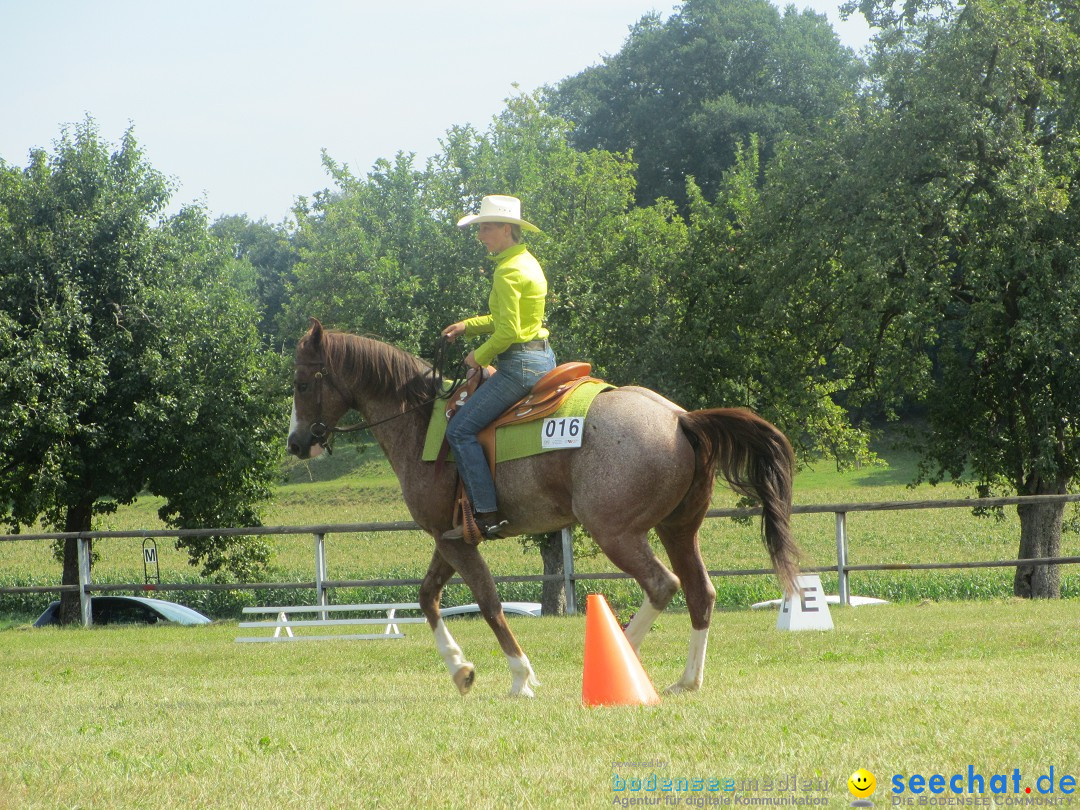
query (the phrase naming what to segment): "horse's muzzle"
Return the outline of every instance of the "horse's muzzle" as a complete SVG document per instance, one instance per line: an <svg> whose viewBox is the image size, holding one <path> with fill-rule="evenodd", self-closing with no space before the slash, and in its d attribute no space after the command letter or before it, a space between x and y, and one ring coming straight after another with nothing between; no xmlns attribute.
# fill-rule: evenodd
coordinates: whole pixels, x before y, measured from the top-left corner
<svg viewBox="0 0 1080 810"><path fill-rule="evenodd" d="M301 433L297 431L290 434L287 441L288 452L293 455L302 460L319 457L324 449L323 444L310 434L302 438Z"/></svg>

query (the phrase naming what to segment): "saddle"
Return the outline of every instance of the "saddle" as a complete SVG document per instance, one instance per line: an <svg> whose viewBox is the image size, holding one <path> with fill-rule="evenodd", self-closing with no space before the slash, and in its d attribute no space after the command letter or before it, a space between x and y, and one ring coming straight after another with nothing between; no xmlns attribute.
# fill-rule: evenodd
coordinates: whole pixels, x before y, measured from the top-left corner
<svg viewBox="0 0 1080 810"><path fill-rule="evenodd" d="M586 382L603 382L590 376L591 364L584 362L568 362L558 366L539 379L528 395L505 411L491 423L477 434L478 441L484 449L493 473L495 468L496 430L501 426L531 421L542 418L558 409L562 403L577 387ZM487 378L497 372L491 367L485 367L481 372L472 374L458 391L457 398L447 407L446 414L449 420L453 415ZM444 438L443 451L448 450L448 444ZM440 459L445 458L445 452L440 452Z"/></svg>
<svg viewBox="0 0 1080 810"><path fill-rule="evenodd" d="M540 419L557 410L564 400L580 385L588 381L602 382L590 376L591 364L584 362L569 362L558 366L546 374L536 383L530 393L478 433L477 439L484 448L493 474L495 468L496 430L502 426Z"/></svg>
<svg viewBox="0 0 1080 810"><path fill-rule="evenodd" d="M588 362L568 362L558 366L539 379L528 395L512 406L476 435L484 450L494 477L496 453L496 432L499 427L541 419L557 410L564 400L578 387L587 382L603 382L590 376L592 367ZM465 520L465 540L476 545L483 539L475 525L471 508L462 482L459 480L453 523L455 527ZM451 418L483 381L496 372L493 368L487 367L470 376L446 411L447 419ZM443 462L449 449L448 443L444 438L438 461Z"/></svg>

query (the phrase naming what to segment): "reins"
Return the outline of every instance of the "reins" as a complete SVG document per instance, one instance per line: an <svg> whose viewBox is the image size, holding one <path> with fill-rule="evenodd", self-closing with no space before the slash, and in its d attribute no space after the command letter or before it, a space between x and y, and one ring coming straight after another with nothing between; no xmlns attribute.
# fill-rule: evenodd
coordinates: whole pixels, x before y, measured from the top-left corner
<svg viewBox="0 0 1080 810"><path fill-rule="evenodd" d="M372 422L364 422L344 427L328 426L322 420L322 383L324 379L332 385L343 400L351 404L352 396L341 389L331 374L325 359L299 364L320 366L320 370L314 375L316 383L316 403L318 411L317 421L313 422L310 429L312 439L324 447L328 454L332 455L333 435L339 433L351 433L369 429L407 415L427 406L442 398L450 398L465 381L465 377L457 374L464 369L464 361L460 358L454 364L450 387L444 393L443 388L446 380L445 369L447 362L447 339L441 334L436 343L432 357L432 380L436 390L432 396L416 405L392 416Z"/></svg>

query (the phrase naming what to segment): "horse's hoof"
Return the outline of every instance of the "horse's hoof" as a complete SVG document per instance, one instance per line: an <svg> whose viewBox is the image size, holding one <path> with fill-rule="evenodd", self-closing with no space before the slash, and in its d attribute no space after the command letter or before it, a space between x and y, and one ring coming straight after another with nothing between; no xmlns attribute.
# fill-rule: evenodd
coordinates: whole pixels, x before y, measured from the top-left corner
<svg viewBox="0 0 1080 810"><path fill-rule="evenodd" d="M668 687L664 690L664 695L677 695L696 691L700 689L700 685L696 684L686 684L682 682L678 682Z"/></svg>
<svg viewBox="0 0 1080 810"><path fill-rule="evenodd" d="M519 682L516 677L508 694L508 696L513 698L517 697L530 698L534 698L535 694L532 687L540 686L539 682L533 673L530 672L528 676Z"/></svg>
<svg viewBox="0 0 1080 810"><path fill-rule="evenodd" d="M455 684L462 695L467 694L472 687L475 677L475 672L474 667L470 664L464 664L454 673L453 678Z"/></svg>

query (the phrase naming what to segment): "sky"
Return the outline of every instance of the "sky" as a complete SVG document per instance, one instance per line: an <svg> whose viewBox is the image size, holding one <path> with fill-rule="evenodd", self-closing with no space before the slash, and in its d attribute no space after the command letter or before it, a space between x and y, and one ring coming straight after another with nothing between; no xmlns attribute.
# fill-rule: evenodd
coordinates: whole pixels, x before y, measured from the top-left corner
<svg viewBox="0 0 1080 810"><path fill-rule="evenodd" d="M322 150L361 176L380 158L391 158L400 151L416 153L419 163L439 151L439 140L452 126L471 124L483 130L518 89L527 93L576 73L619 51L635 21L653 11L666 18L678 4L669 0L507 0L501 4L421 0L211 0L0 0L0 73L6 80L0 115L0 159L12 166L26 167L31 148L51 149L64 127L93 117L104 140L117 145L130 125L150 164L174 181L173 209L190 202L205 205L212 218L236 213L277 223L288 220L295 200L332 185L321 164ZM871 32L859 13L842 22L835 0L793 0L792 5L826 14L844 44L860 52Z"/></svg>

